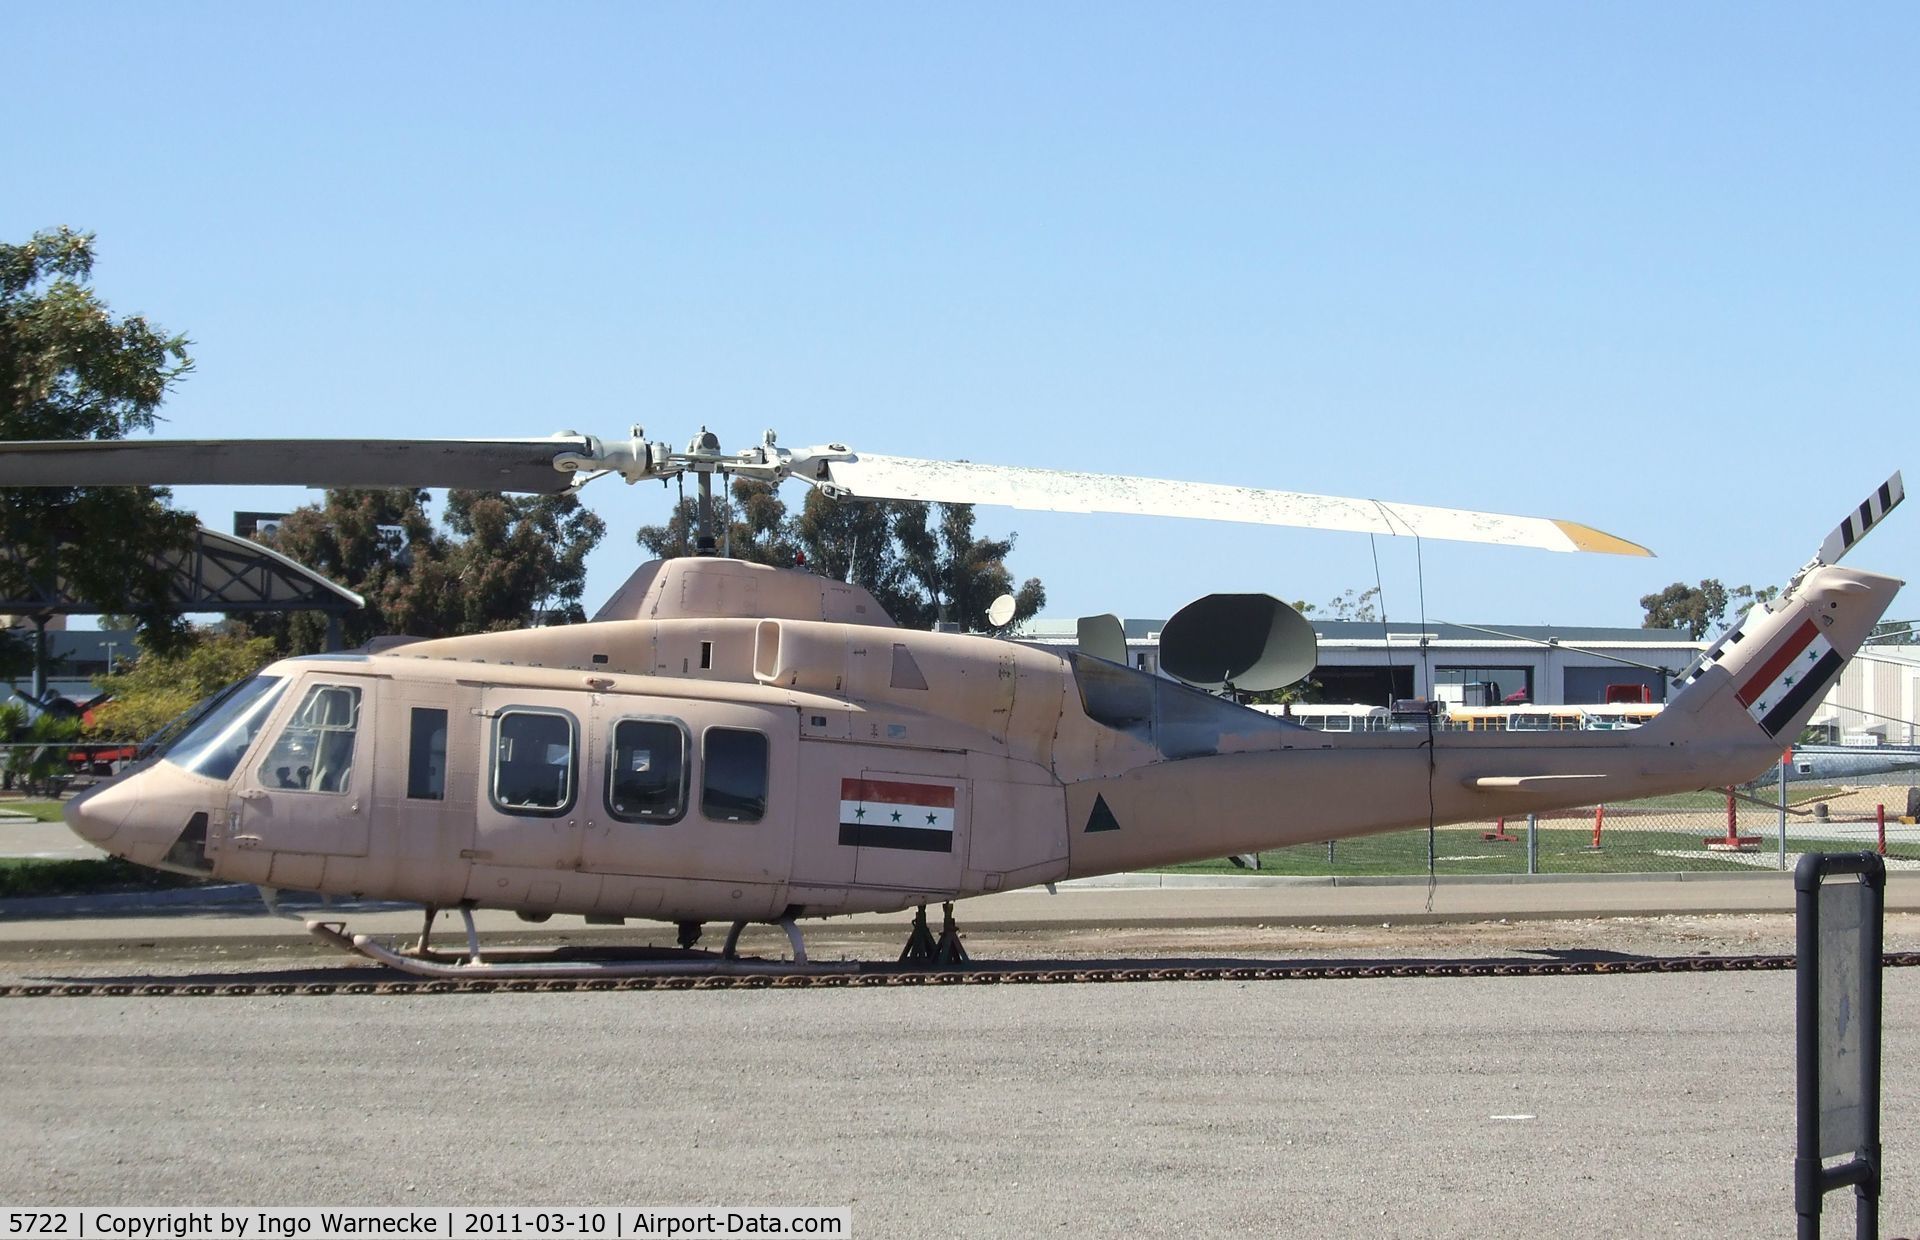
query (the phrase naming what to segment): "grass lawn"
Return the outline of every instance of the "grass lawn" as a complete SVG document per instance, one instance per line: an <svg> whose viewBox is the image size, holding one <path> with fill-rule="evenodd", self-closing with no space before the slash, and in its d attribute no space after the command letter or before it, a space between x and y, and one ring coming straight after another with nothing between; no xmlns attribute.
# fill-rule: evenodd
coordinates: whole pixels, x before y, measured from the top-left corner
<svg viewBox="0 0 1920 1240"><path fill-rule="evenodd" d="M1538 833L1538 872L1543 873L1634 873L1690 871L1766 871L1777 865L1777 846L1772 830L1742 824L1742 833L1762 835L1761 847L1738 861L1706 851L1702 840L1720 830L1720 824L1642 828L1608 822L1603 828L1601 850L1591 851L1592 827L1542 826ZM1350 876L1425 875L1428 871L1428 836L1424 828L1337 841L1330 852L1327 843L1301 845L1261 852L1261 874L1313 876ZM1507 824L1514 843L1481 840L1488 826L1442 827L1434 834L1435 872L1442 875L1526 874L1525 819ZM1799 851L1859 851L1861 839L1820 839L1800 823L1788 830L1789 861ZM1168 867L1166 873L1244 873L1223 858ZM1920 843L1889 843L1887 857L1920 860Z"/></svg>
<svg viewBox="0 0 1920 1240"><path fill-rule="evenodd" d="M63 803L54 800L0 799L0 810L28 815L42 822L61 822Z"/></svg>
<svg viewBox="0 0 1920 1240"><path fill-rule="evenodd" d="M1647 798L1630 803L1633 807L1650 810L1687 810L1724 809L1726 798L1724 790L1712 789ZM1788 802L1790 807L1802 807L1817 801L1831 800L1845 790L1836 786L1814 786L1788 783ZM1751 800L1741 799L1742 812L1757 801L1769 807L1777 804L1778 784L1764 781L1755 786L1738 790Z"/></svg>

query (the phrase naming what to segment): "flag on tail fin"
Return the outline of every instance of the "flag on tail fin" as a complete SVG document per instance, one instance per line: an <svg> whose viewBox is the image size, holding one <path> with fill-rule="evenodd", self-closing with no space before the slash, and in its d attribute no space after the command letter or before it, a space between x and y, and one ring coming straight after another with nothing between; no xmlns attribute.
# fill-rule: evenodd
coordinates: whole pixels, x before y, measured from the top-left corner
<svg viewBox="0 0 1920 1240"><path fill-rule="evenodd" d="M1793 629L1779 647L1769 654L1742 684L1735 696L1768 734L1777 738L1796 714L1829 686L1846 661L1818 631L1812 620L1807 620Z"/></svg>

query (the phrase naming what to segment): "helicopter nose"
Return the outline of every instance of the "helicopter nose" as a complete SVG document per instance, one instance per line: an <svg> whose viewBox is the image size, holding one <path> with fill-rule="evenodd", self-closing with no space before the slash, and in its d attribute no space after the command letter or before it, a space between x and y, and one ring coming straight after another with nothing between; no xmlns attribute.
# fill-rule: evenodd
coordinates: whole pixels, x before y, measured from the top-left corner
<svg viewBox="0 0 1920 1240"><path fill-rule="evenodd" d="M125 778L94 786L69 800L63 810L63 818L73 832L89 842L112 851L111 843L119 832L137 802L126 790L129 781Z"/></svg>
<svg viewBox="0 0 1920 1240"><path fill-rule="evenodd" d="M203 875L211 869L205 853L209 812L218 801L196 782L170 772L165 765L130 772L75 797L62 811L66 822L75 833L112 854L149 867Z"/></svg>

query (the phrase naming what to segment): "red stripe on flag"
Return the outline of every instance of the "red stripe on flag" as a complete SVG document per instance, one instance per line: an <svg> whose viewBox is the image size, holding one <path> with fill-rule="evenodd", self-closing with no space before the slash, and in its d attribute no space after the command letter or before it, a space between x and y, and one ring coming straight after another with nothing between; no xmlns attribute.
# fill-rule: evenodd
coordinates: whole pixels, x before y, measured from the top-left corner
<svg viewBox="0 0 1920 1240"><path fill-rule="evenodd" d="M952 809L955 804L955 790L949 786L891 781L842 778L841 800L889 804L909 804L926 807Z"/></svg>
<svg viewBox="0 0 1920 1240"><path fill-rule="evenodd" d="M1744 706L1751 706L1761 693L1775 681L1788 664L1811 644L1817 634L1816 626L1809 619L1795 630L1786 642L1768 658L1758 671L1736 694L1737 700Z"/></svg>

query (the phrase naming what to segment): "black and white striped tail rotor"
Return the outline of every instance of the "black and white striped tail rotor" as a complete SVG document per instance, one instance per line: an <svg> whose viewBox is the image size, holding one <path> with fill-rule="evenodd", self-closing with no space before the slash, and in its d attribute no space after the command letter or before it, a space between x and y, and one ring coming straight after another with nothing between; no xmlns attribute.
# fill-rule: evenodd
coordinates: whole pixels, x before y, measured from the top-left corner
<svg viewBox="0 0 1920 1240"><path fill-rule="evenodd" d="M1816 556L1817 561L1824 564L1835 564L1871 529L1902 501L1904 493L1901 473L1897 471L1865 500L1825 539Z"/></svg>

